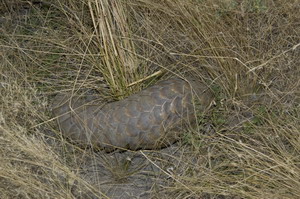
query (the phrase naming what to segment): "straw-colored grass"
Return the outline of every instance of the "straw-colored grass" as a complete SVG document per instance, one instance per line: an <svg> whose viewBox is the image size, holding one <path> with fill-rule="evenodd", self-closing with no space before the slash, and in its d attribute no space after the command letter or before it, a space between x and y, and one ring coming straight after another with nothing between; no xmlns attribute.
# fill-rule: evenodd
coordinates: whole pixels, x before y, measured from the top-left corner
<svg viewBox="0 0 300 199"><path fill-rule="evenodd" d="M300 198L300 79L300 34L299 1L231 0L167 0L163 1L151 0L84 0L80 1L64 0L45 1L0 1L0 198L133 198L138 195L142 198L204 198L295 199ZM205 116L200 114L198 129L185 132L181 140L170 148L155 151L117 152L109 154L88 148L80 148L62 136L50 110L51 101L56 93L68 91L74 93L92 93L103 97L108 101L121 99L163 78L190 75L200 78L210 86L215 95L215 104Z"/></svg>

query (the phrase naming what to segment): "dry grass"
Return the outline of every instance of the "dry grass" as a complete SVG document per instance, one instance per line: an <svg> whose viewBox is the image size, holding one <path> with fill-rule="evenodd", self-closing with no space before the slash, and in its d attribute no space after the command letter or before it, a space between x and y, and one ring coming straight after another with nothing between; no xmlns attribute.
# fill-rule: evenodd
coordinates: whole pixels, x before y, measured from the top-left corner
<svg viewBox="0 0 300 199"><path fill-rule="evenodd" d="M233 198L261 199L265 198L292 199L300 198L300 133L299 112L300 70L299 66L300 46L299 2L295 0L288 1L238 0L168 0L164 1L148 0L115 1L103 0L81 1L62 0L53 0L46 3L29 3L25 1L0 1L0 107L0 198L119 198L117 188L111 188L120 184L124 187L134 179L136 183L143 184L141 171L147 173L146 178L152 179L149 194L143 198ZM198 77L211 86L216 96L216 104L205 117L199 116L199 127L197 132L187 132L180 142L173 148L160 151L144 151L107 154L89 149L82 149L69 143L61 135L49 111L49 104L54 94L64 91L96 93L105 97L109 100L122 98L154 82L158 79L176 75L183 76L191 74ZM104 177L108 182L112 177L113 185L103 183ZM100 168L109 172L98 175ZM140 162L134 162L137 155Z"/></svg>

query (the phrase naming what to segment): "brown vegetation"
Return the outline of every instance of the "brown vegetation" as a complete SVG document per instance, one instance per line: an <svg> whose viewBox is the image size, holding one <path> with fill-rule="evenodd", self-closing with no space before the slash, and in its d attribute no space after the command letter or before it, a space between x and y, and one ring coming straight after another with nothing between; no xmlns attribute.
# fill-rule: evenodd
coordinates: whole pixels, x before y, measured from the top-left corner
<svg viewBox="0 0 300 199"><path fill-rule="evenodd" d="M29 1L0 1L0 177L0 198L133 198L138 196L146 198L240 198L261 199L265 198L292 199L300 198L300 105L299 90L300 62L300 5L298 0L283 1L249 0L96 0L75 1L71 0ZM197 130L189 130L177 145L158 151L133 151L106 153L88 148L83 149L69 142L62 136L49 109L52 97L59 92L70 91L74 93L92 93L105 97L108 101L121 99L161 79L166 79L172 76L186 76L192 74L209 84L215 95L215 106L204 116L199 114Z"/></svg>

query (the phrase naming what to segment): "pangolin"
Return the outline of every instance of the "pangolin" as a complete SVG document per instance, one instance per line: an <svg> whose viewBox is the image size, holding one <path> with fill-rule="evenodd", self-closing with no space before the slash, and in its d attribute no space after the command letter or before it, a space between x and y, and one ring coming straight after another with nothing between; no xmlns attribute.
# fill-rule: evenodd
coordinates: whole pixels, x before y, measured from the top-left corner
<svg viewBox="0 0 300 199"><path fill-rule="evenodd" d="M204 111L209 105L212 99L212 95L208 87L203 83L194 79L185 80L178 78L171 79L162 81L122 100L109 103L103 106L99 104L90 104L83 98L73 97L67 94L59 94L54 98L53 111L55 117L57 117L58 123L64 136L81 145L90 145L94 147L101 148L107 151L111 151L117 148L134 150L141 149L158 149L169 145L175 142L183 132L183 128L187 125L194 124L196 119L195 110L200 111ZM199 106L195 106L195 100Z"/></svg>

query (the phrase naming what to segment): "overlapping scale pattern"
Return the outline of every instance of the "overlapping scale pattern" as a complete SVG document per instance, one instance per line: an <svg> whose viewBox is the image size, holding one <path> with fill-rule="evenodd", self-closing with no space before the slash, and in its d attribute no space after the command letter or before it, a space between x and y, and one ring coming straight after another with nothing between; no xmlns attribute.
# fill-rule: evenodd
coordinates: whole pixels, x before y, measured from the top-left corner
<svg viewBox="0 0 300 199"><path fill-rule="evenodd" d="M182 129L185 125L193 123L195 119L193 100L193 91L195 90L201 105L200 109L207 107L211 95L207 87L203 84L199 82L192 82L192 84L184 80L178 78L163 81L140 92L120 101L109 103L103 106L97 105L88 105L85 99L75 98L70 98L69 95L57 95L54 100L53 113L58 118L58 122L62 132L65 136L78 143L85 145L90 144L104 149L111 152L115 147L135 150L140 149L151 149L164 147L176 141L182 132Z"/></svg>

